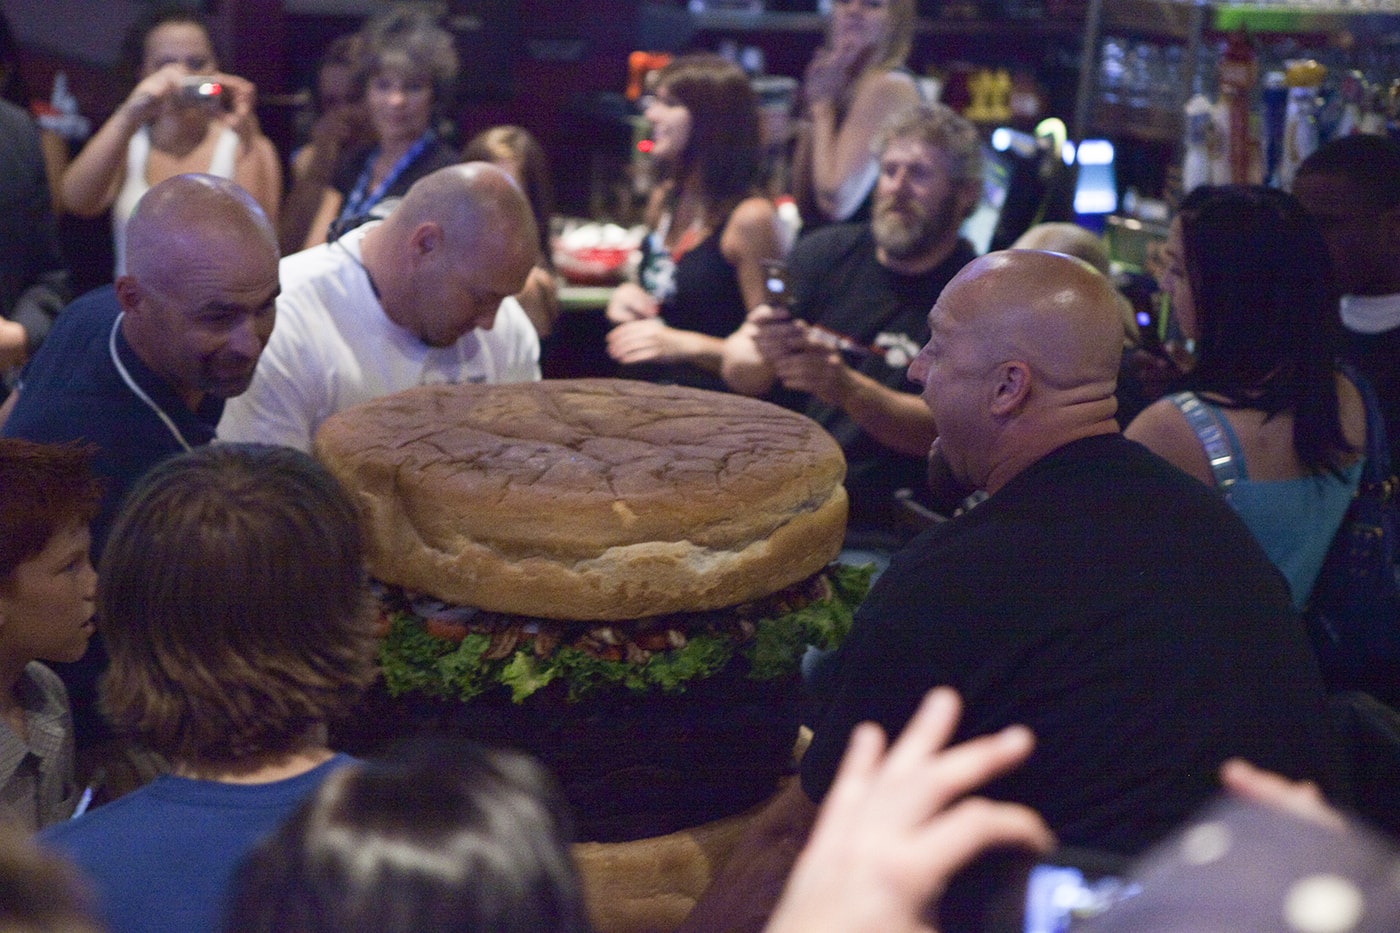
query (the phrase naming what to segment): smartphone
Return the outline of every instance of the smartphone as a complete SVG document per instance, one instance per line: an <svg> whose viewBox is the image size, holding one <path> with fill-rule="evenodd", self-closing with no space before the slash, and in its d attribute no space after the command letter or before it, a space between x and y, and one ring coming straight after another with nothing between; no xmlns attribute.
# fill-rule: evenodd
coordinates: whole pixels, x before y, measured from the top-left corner
<svg viewBox="0 0 1400 933"><path fill-rule="evenodd" d="M190 76L181 79L179 85L179 97L187 103L207 106L213 108L222 108L224 100L224 87L220 82L209 76Z"/></svg>
<svg viewBox="0 0 1400 933"><path fill-rule="evenodd" d="M1100 874L1076 866L1051 863L1040 863L1031 868L1027 881L1023 912L1022 933L1070 933L1085 921L1097 916L1121 901L1139 892L1140 886L1115 874Z"/></svg>
<svg viewBox="0 0 1400 933"><path fill-rule="evenodd" d="M1074 933L1090 919L1139 891L1136 883L1125 880L1129 860L1116 854L1066 847L1056 851L1043 861L1021 853L1001 851L984 854L952 879L938 906L937 927L944 933Z"/></svg>
<svg viewBox="0 0 1400 933"><path fill-rule="evenodd" d="M763 265L765 300L768 305L776 311L786 311L790 310L786 266L783 261L766 261Z"/></svg>

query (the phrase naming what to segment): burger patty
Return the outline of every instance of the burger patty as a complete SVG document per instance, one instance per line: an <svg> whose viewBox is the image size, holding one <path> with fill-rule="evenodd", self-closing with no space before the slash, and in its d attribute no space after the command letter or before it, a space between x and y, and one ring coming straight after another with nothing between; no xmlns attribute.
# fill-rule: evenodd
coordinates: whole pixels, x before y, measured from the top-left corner
<svg viewBox="0 0 1400 933"><path fill-rule="evenodd" d="M768 596L727 609L659 615L626 622L567 622L453 606L394 586L376 585L381 604L381 660L388 689L395 695L409 691L468 700L500 683L508 687L517 703L555 679L564 679L574 700L611 684L639 691L681 692L689 680L712 675L739 655L747 662L752 679L769 680L794 673L808 644L833 648L846 636L854 610L868 589L871 568L830 564L820 572Z"/></svg>

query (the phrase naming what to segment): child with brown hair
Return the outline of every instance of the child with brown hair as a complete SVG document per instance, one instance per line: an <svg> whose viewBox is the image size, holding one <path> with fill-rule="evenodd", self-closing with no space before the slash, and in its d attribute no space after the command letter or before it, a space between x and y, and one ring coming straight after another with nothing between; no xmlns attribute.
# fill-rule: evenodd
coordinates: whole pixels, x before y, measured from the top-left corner
<svg viewBox="0 0 1400 933"><path fill-rule="evenodd" d="M64 684L40 661L71 662L81 658L93 633L96 575L90 562L88 524L97 510L102 488L90 470L91 450L77 445L52 445L0 438L0 812L28 832L70 817L76 802L72 719Z"/></svg>

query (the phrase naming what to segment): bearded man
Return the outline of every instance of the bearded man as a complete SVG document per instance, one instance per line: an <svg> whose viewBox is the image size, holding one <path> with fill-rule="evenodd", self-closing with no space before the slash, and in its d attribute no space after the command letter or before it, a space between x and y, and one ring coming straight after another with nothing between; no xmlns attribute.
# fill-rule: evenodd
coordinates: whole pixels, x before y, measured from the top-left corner
<svg viewBox="0 0 1400 933"><path fill-rule="evenodd" d="M817 420L839 441L847 457L851 513L845 546L878 557L901 546L917 529L902 499L927 500L926 456L936 431L932 417L905 373L909 363L928 338L927 314L945 284L977 254L958 231L982 193L982 153L977 129L946 106L923 105L898 114L876 139L879 175L870 223L826 227L797 242L787 266L792 313L760 304L724 346L722 373L731 389L749 395L766 395Z"/></svg>

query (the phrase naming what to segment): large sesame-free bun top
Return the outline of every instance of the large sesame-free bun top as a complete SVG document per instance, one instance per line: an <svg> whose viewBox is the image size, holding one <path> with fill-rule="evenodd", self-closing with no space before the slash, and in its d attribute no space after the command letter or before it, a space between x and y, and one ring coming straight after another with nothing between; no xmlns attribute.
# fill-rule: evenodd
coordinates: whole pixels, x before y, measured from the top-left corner
<svg viewBox="0 0 1400 933"><path fill-rule="evenodd" d="M453 602L495 611L569 620L623 620L664 613L722 608L769 594L816 572L838 554L846 524L845 461L837 443L812 420L762 401L735 395L624 380L584 379L501 385L430 386L412 389L336 414L325 422L315 438L315 453L353 494L365 520L373 576Z"/></svg>

